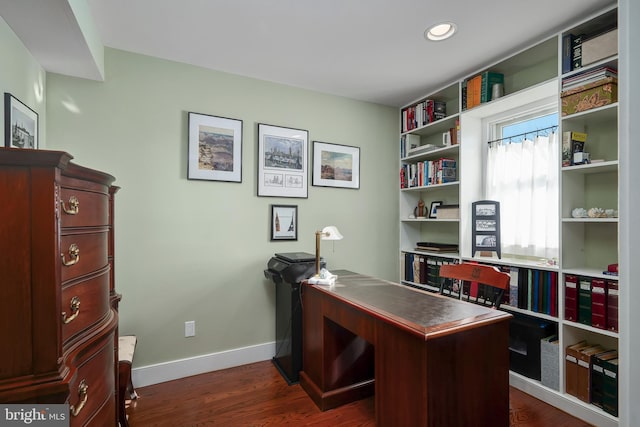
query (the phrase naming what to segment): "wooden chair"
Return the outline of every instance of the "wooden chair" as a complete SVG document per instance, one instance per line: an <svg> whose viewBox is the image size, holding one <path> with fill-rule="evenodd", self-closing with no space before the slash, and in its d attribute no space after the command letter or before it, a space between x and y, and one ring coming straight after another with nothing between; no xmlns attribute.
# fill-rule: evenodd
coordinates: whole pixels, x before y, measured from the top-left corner
<svg viewBox="0 0 640 427"><path fill-rule="evenodd" d="M440 289L440 293L444 295L455 296L460 299L466 294L466 300L494 308L499 308L505 291L509 290L510 274L499 271L496 267L484 265L468 263L461 263L459 264L445 264L440 266L439 275L441 279ZM475 296L471 296L471 288L464 286L464 282L477 282L479 285ZM455 289L455 281L451 287L452 280L457 280L458 289Z"/></svg>

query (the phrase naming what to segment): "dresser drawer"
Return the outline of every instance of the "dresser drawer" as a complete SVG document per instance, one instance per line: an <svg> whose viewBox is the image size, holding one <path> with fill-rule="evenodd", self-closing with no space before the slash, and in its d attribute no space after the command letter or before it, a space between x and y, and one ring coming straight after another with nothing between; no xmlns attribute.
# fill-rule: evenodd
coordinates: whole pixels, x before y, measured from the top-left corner
<svg viewBox="0 0 640 427"><path fill-rule="evenodd" d="M114 344L113 333L110 333L101 346L77 360L77 371L69 385L70 425L74 427L88 425L115 426L115 410L108 416L108 420L93 418L105 405L109 406L108 400L114 400L115 392L114 359Z"/></svg>
<svg viewBox="0 0 640 427"><path fill-rule="evenodd" d="M61 187L60 209L61 227L98 226L108 224L109 196L106 194Z"/></svg>
<svg viewBox="0 0 640 427"><path fill-rule="evenodd" d="M61 237L61 244L60 248L61 252L60 262L62 263L61 272L61 279L63 283L70 280L100 269L107 265L108 251L108 235L107 230L93 233L80 232L72 234L63 234Z"/></svg>
<svg viewBox="0 0 640 427"><path fill-rule="evenodd" d="M109 268L104 268L102 272L98 275L83 281L77 282L71 285L63 287L61 304L62 330L63 343L81 333L89 327L102 319L108 314L110 309L109 296L109 278L110 272Z"/></svg>

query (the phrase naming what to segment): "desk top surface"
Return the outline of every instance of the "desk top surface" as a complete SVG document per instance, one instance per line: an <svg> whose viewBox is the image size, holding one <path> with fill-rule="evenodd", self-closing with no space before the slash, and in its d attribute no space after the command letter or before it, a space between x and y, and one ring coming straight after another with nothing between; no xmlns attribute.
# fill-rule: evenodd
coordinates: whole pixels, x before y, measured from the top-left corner
<svg viewBox="0 0 640 427"><path fill-rule="evenodd" d="M346 271L341 271L336 282L335 286L329 287L318 285L309 285L351 305L361 307L371 315L401 326L427 338L431 336L453 333L462 329L468 329L490 322L504 321L512 316L508 313L467 302L423 291L369 276L353 273Z"/></svg>

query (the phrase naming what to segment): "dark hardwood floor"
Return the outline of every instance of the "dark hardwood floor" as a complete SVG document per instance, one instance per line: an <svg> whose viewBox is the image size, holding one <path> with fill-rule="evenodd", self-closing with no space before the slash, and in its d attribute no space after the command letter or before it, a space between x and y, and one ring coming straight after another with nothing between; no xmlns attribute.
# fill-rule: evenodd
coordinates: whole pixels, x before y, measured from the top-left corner
<svg viewBox="0 0 640 427"><path fill-rule="evenodd" d="M375 425L375 412L373 398L366 399L324 412L319 410L299 385L289 386L271 362L265 361L136 389L140 398L131 402L128 410L130 427L163 426L180 427L213 426L327 426L338 427ZM510 423L512 427L584 427L588 424L518 390L510 388Z"/></svg>

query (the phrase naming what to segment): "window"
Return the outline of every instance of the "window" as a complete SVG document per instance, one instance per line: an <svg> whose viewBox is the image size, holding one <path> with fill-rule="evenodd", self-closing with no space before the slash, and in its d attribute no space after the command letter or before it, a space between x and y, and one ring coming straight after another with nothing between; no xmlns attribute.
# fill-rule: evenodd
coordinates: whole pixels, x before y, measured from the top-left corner
<svg viewBox="0 0 640 427"><path fill-rule="evenodd" d="M539 107L523 108L518 115L503 114L493 118L489 126L489 134L494 136L488 146L485 178L485 194L487 199L500 201L501 221L502 253L510 255L552 259L558 257L559 188L559 151L557 129L558 119L556 102Z"/></svg>

